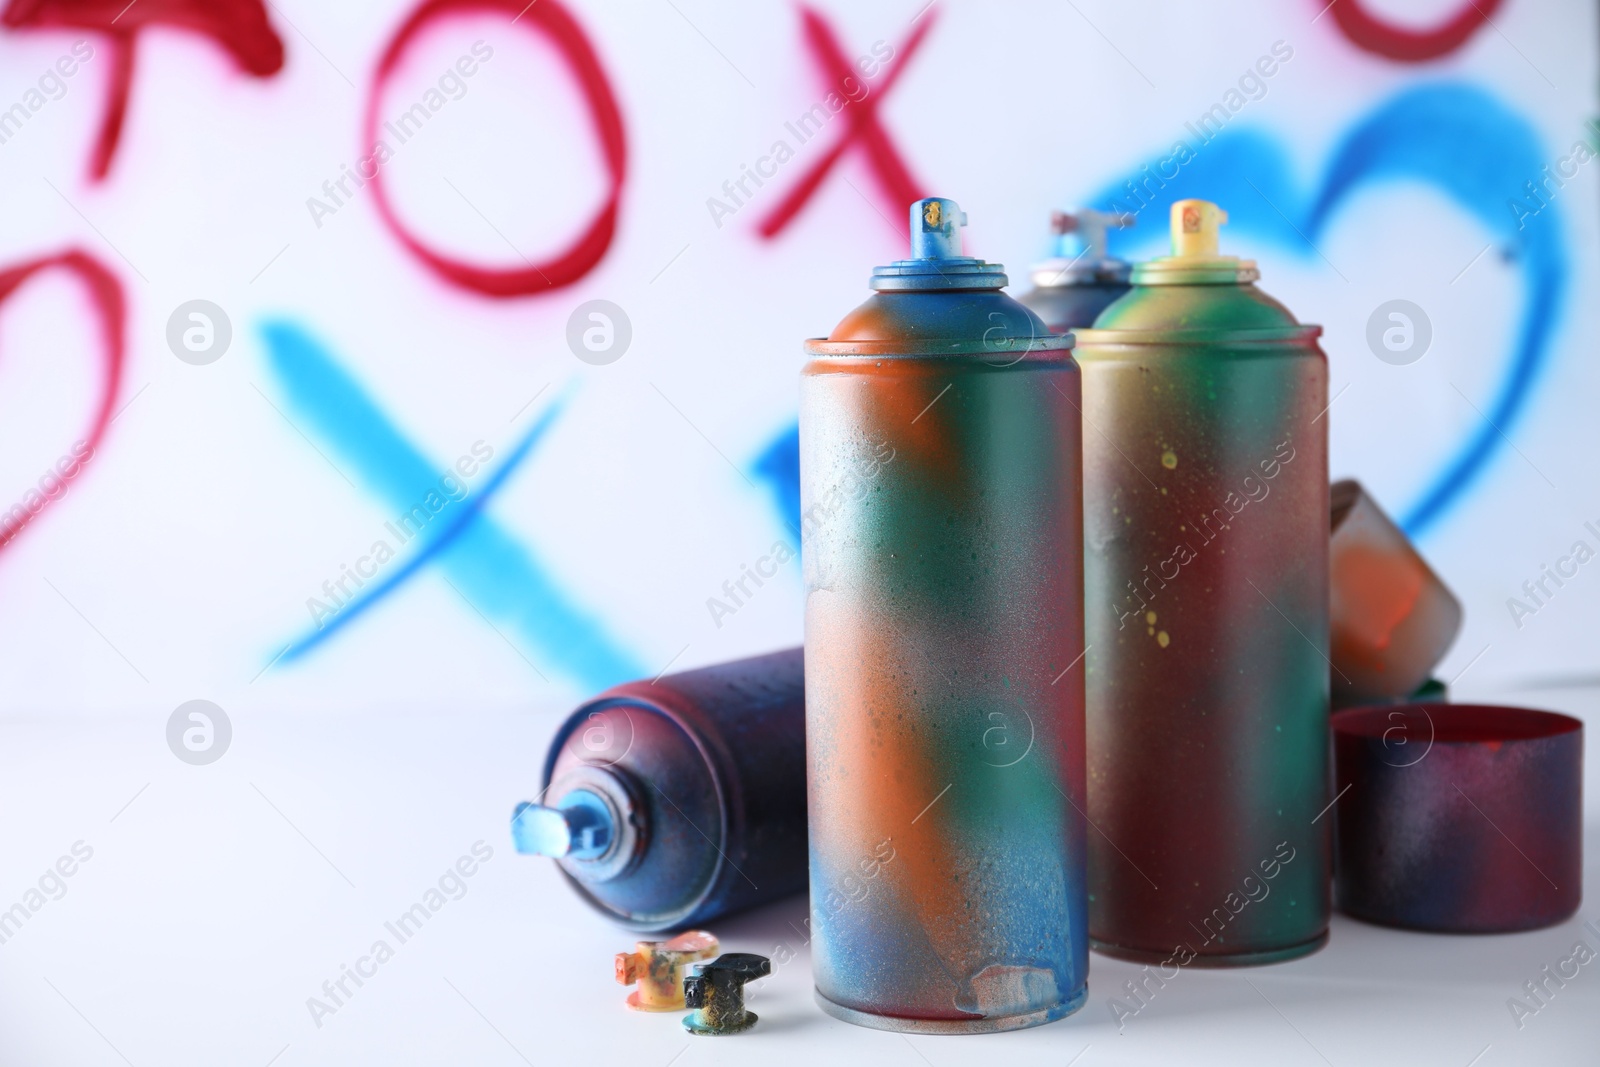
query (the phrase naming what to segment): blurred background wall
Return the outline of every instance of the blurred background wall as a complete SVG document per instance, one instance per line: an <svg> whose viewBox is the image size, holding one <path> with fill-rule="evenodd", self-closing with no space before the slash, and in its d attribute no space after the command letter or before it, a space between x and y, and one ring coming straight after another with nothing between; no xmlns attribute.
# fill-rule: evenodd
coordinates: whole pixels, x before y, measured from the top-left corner
<svg viewBox="0 0 1600 1067"><path fill-rule="evenodd" d="M349 0L335 5L229 0L201 18L155 0L124 8L12 0L0 39L0 710L162 714L186 699L295 711L453 706L561 708L602 685L797 643L802 635L794 467L799 348L864 298L870 267L904 255L905 202L922 193L955 197L969 213L968 251L1007 264L1016 293L1050 247L1049 212L1078 204L1138 215L1113 248L1134 259L1162 251L1170 201L1200 195L1227 208L1226 249L1260 260L1263 288L1327 332L1334 476L1357 476L1411 533L1467 606L1466 627L1442 673L1483 685L1595 674L1600 600L1600 480L1594 472L1597 178L1595 5L1575 0L1323 0L789 3ZM1397 353L1368 341L1398 323L1412 340Z"/></svg>

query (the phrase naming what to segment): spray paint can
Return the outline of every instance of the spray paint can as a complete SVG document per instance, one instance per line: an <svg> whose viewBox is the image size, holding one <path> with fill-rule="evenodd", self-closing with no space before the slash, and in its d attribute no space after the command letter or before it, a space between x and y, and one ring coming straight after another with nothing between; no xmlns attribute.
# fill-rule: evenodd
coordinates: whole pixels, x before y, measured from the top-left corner
<svg viewBox="0 0 1600 1067"><path fill-rule="evenodd" d="M538 802L519 804L512 818L512 838L519 852L554 857L580 897L628 929L651 932L683 928L803 890L806 884L806 828L803 655L795 649L614 687L575 710L553 737Z"/></svg>
<svg viewBox="0 0 1600 1067"><path fill-rule="evenodd" d="M873 271L874 296L842 320L828 338L808 341L799 408L806 613L812 948L818 1003L834 1017L880 1029L930 1033L1008 1030L1058 1019L1082 1005L1087 974L1083 765L1081 559L1080 384L1069 337L1051 335L1037 316L1005 295L1002 267L960 254L961 212L949 199L926 199L911 205L912 257Z"/></svg>
<svg viewBox="0 0 1600 1067"><path fill-rule="evenodd" d="M1331 683L1335 707L1413 699L1444 700L1443 691L1429 695L1418 694L1459 633L1463 614L1459 601L1397 526L1356 480L1335 482L1330 489L1330 643Z"/></svg>
<svg viewBox="0 0 1600 1067"><path fill-rule="evenodd" d="M1089 785L1088 817L1099 832L1091 839L1091 938L1107 954L1158 964L1242 965L1287 959L1313 951L1325 942L1329 912L1329 610L1326 358L1316 343L1321 327L1300 325L1283 306L1257 289L1255 263L1218 254L1217 228L1227 217L1212 203L1189 199L1172 205L1173 254L1135 267L1132 290L1076 336L1084 378Z"/></svg>
<svg viewBox="0 0 1600 1067"><path fill-rule="evenodd" d="M1033 266L1029 274L1034 287L1017 299L1037 314L1053 334L1092 326L1100 312L1129 290L1130 264L1108 256L1107 229L1132 226L1134 215L1082 209L1076 212L1053 212L1050 224L1056 240L1055 255Z"/></svg>

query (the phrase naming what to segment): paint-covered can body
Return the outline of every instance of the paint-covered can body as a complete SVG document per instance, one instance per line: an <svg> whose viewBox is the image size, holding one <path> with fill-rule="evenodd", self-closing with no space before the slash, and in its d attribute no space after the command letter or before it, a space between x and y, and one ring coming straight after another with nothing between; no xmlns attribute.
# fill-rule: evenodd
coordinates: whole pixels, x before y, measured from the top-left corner
<svg viewBox="0 0 1600 1067"><path fill-rule="evenodd" d="M614 687L578 708L556 733L546 760L539 802L519 806L511 822L518 851L553 856L581 897L620 924L642 932L679 929L803 890L807 881L803 650L794 649Z"/></svg>
<svg viewBox="0 0 1600 1067"><path fill-rule="evenodd" d="M1087 967L1083 777L1080 390L1069 338L1051 336L1036 317L999 291L1006 279L997 266L954 255L916 258L877 270L874 296L823 340L810 341L801 394L801 480L806 612L812 943L818 1003L833 1016L885 1030L956 1033L1016 1029L1063 1017L1084 1001ZM932 203L913 207L913 248Z"/></svg>
<svg viewBox="0 0 1600 1067"><path fill-rule="evenodd" d="M1327 363L1315 340L1321 329L1298 324L1284 307L1255 288L1255 265L1228 257L1177 254L1134 269L1134 289L1078 337L1084 379L1087 698L1091 838L1091 936L1097 948L1126 958L1173 965L1265 963L1313 951L1325 941L1329 914L1329 796Z"/></svg>

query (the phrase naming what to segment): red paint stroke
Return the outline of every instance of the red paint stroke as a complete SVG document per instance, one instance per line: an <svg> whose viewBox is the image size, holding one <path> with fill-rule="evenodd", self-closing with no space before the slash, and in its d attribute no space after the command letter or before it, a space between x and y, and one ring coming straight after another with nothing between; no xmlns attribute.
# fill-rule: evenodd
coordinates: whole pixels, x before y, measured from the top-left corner
<svg viewBox="0 0 1600 1067"><path fill-rule="evenodd" d="M1350 41L1363 50L1401 62L1425 62L1451 53L1462 47L1501 6L1502 0L1471 0L1453 16L1433 29L1422 31L1407 30L1370 15L1359 0L1335 0L1330 9L1336 23Z"/></svg>
<svg viewBox="0 0 1600 1067"><path fill-rule="evenodd" d="M890 216L904 233L909 231L908 205L928 195L906 166L879 121L878 108L916 52L937 17L937 9L930 9L901 47L882 84L856 102L844 90L845 78L858 79L858 73L846 58L831 27L815 9L801 7L807 45L818 66L822 68L828 90L838 92L847 101L842 113L848 117L848 126L838 141L805 172L797 184L758 225L761 236L771 239L783 230L800 212L847 149L858 143L865 152L880 188L892 208Z"/></svg>
<svg viewBox="0 0 1600 1067"><path fill-rule="evenodd" d="M613 239L626 166L626 145L622 118L612 89L595 51L579 24L557 0L440 0L426 0L404 22L382 55L367 104L364 128L366 151L373 152L378 144L379 104L385 87L413 39L435 18L481 12L502 12L533 29L541 30L558 48L583 91L610 175L609 197L587 230L555 258L523 268L484 268L432 251L402 225L390 201L383 182L381 167L362 168L362 176L370 181L381 218L408 250L446 280L472 291L503 298L539 293L574 283L590 271L603 257Z"/></svg>
<svg viewBox="0 0 1600 1067"><path fill-rule="evenodd" d="M162 25L176 27L214 38L246 73L262 78L277 74L284 64L284 45L270 25L262 0L81 0L13 0L0 17L0 24L17 29L47 29L68 28L93 31L106 37L111 53L108 99L90 165L90 178L98 183L107 176L119 142L132 86L135 63L134 52L138 34L149 26Z"/></svg>
<svg viewBox="0 0 1600 1067"><path fill-rule="evenodd" d="M82 461L86 465L96 452L113 417L113 406L119 393L124 364L126 309L122 285L112 272L92 256L79 250L68 251L0 270L0 305L9 300L24 283L37 274L52 268L61 268L75 275L85 286L92 305L100 321L105 367L98 406L84 440L88 450ZM47 497L37 510L24 507L21 517L10 513L11 501L0 505L7 511L0 511L0 551L50 503L61 497Z"/></svg>

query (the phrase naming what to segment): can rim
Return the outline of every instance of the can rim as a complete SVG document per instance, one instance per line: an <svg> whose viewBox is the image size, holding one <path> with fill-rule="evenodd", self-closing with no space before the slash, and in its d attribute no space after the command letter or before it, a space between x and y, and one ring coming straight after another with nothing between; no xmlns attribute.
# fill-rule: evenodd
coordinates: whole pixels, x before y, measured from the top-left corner
<svg viewBox="0 0 1600 1067"><path fill-rule="evenodd" d="M1225 328L1208 328L1165 330L1079 329L1073 331L1080 343L1086 345L1134 345L1219 344L1237 342L1273 342L1313 340L1323 333L1322 325L1302 324L1291 326L1239 329Z"/></svg>
<svg viewBox="0 0 1600 1067"><path fill-rule="evenodd" d="M1342 708L1330 715L1330 730L1333 737L1378 743L1387 747L1388 722L1392 713L1421 712L1432 724L1435 711L1447 726L1437 730L1429 743L1495 752L1506 746L1538 743L1577 734L1581 746L1584 729L1584 720L1561 712L1510 705L1429 701L1410 701L1399 704L1368 703Z"/></svg>
<svg viewBox="0 0 1600 1067"><path fill-rule="evenodd" d="M1260 280L1260 271L1255 261L1231 256L1200 258L1173 255L1142 262L1133 267L1131 278L1133 284L1142 286L1250 284Z"/></svg>
<svg viewBox="0 0 1600 1067"><path fill-rule="evenodd" d="M998 342L979 339L919 339L831 341L826 338L810 338L803 343L806 354L825 356L953 356L988 355L998 357L1024 357L1037 353L1070 353L1076 342L1070 334L1048 334L1037 337L1003 337Z"/></svg>
<svg viewBox="0 0 1600 1067"><path fill-rule="evenodd" d="M1034 263L1029 269L1030 280L1036 288L1046 290L1106 286L1127 286L1130 282L1132 265L1119 259L1109 258L1079 262L1075 259L1055 257Z"/></svg>

